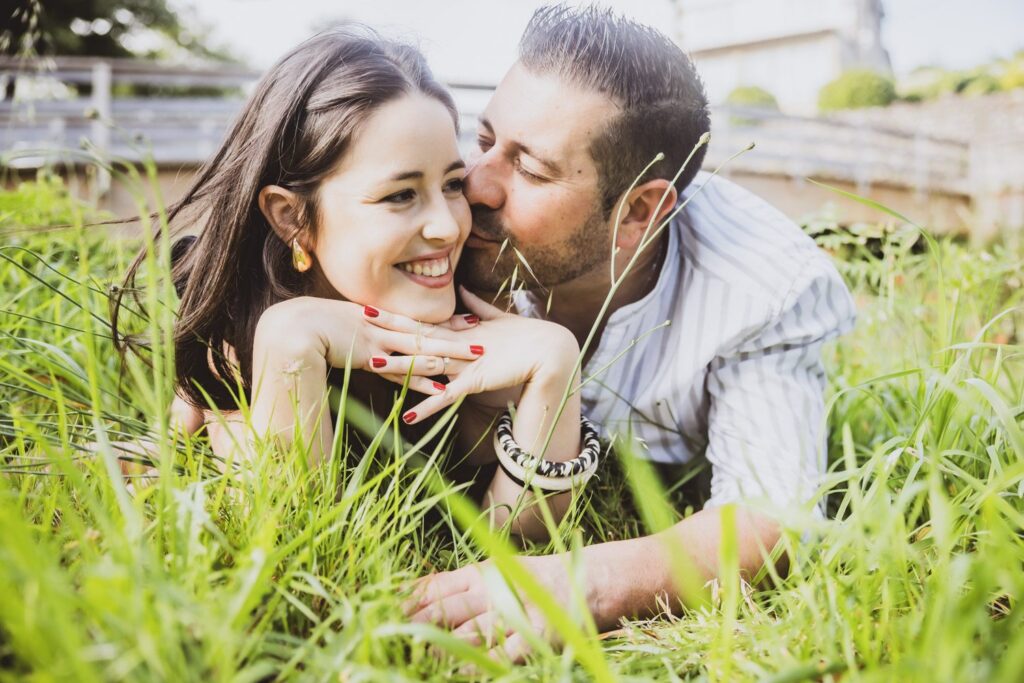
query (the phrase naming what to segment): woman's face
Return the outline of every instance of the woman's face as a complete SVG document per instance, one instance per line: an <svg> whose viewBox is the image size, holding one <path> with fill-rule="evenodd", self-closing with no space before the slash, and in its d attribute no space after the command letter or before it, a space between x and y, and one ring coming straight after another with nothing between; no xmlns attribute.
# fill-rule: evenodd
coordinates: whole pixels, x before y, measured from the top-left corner
<svg viewBox="0 0 1024 683"><path fill-rule="evenodd" d="M426 322L439 323L452 315L455 308L454 271L471 226L470 208L462 192L464 165L457 147L456 131L450 113L439 101L416 92L382 105L360 127L337 169L323 181L318 190L318 228L313 249L319 283L320 295L340 297Z"/></svg>

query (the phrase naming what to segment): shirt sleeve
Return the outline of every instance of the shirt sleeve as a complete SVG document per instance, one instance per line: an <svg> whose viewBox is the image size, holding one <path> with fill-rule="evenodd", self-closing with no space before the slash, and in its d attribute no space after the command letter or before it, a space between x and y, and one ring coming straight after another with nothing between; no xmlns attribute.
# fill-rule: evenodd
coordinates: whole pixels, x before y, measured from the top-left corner
<svg viewBox="0 0 1024 683"><path fill-rule="evenodd" d="M707 387L710 399L706 456L712 467L711 497L708 506L759 500L778 506L802 505L814 497L826 471L825 434L825 374L820 355L825 342L853 328L856 308L846 286L828 258L820 252L810 258L777 312L768 316L768 322L725 355L714 358L708 370Z"/></svg>

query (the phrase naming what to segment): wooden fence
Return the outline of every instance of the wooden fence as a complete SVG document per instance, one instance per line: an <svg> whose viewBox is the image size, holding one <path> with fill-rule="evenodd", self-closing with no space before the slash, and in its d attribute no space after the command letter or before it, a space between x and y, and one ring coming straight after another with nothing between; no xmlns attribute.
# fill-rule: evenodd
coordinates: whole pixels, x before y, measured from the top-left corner
<svg viewBox="0 0 1024 683"><path fill-rule="evenodd" d="M83 163L82 145L98 156L136 162L151 157L160 168L196 167L216 149L260 73L235 66L170 66L141 61L74 58L28 61L0 58L0 79L19 81L19 89L45 90L48 84L88 91L86 96L0 101L0 154L5 167L31 168L56 162ZM791 116L758 109L714 108L713 135L705 166L714 167L753 141L757 148L729 163L730 174L802 180L811 177L839 183L863 193L880 186L913 194L917 199L935 194L966 199L970 192L970 148L964 142L878 126L856 125L842 120ZM453 83L451 87L460 106L464 146L472 146L476 121L493 89L489 86ZM233 94L216 97L113 97L119 84L182 88L221 88ZM109 176L99 173L97 190L101 194L109 189Z"/></svg>

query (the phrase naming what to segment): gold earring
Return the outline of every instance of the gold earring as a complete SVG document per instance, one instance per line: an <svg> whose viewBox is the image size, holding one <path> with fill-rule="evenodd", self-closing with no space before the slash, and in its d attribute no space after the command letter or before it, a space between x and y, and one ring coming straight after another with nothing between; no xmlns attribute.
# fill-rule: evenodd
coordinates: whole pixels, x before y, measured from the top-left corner
<svg viewBox="0 0 1024 683"><path fill-rule="evenodd" d="M299 243L297 239L293 239L292 244L292 264L294 269L301 273L306 272L312 265L312 261L309 255L303 247Z"/></svg>

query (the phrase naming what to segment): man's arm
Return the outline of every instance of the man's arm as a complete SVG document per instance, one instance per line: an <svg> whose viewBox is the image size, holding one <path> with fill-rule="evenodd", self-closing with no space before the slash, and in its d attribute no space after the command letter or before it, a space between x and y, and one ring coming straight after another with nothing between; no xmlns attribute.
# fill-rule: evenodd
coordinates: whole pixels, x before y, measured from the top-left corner
<svg viewBox="0 0 1024 683"><path fill-rule="evenodd" d="M826 407L824 398L826 375L821 358L823 344L851 328L856 314L852 299L837 272L824 255L815 254L801 269L801 275L776 313L754 335L710 363L706 383L709 399L707 459L712 467L710 506L758 501L780 509L805 504L816 496L826 468L825 447Z"/></svg>
<svg viewBox="0 0 1024 683"><path fill-rule="evenodd" d="M698 596L686 595L686 587L677 585L673 568L672 545L682 554L681 560L696 569L703 583L720 577L720 548L723 536L721 508L705 508L662 532L644 537L587 546L583 552L587 580L586 593L597 627L602 631L614 629L622 618L645 618L657 615L666 605L675 611ZM749 580L760 570L780 537L779 525L769 517L746 508L738 507L735 512L735 527L740 575ZM563 566L568 559L561 558Z"/></svg>
<svg viewBox="0 0 1024 683"><path fill-rule="evenodd" d="M646 618L660 613L666 606L674 612L694 597L675 582L670 543L682 550L684 559L697 569L704 582L720 576L720 546L723 536L720 507L698 512L659 534L586 546L582 552L583 597L598 629L604 631L614 629L623 618ZM521 661L529 651L527 640L518 633L508 633L503 627L503 618L491 600L491 589L484 576L490 565L486 562L424 577L415 587L413 596L404 609L414 622L434 623L452 629L455 635L473 644L494 643L491 656ZM758 572L779 538L779 526L769 518L744 508L736 508L735 527L740 574L749 578ZM519 561L564 608L575 592L568 554L520 557ZM537 632L545 632L545 617L535 606L525 604L527 617ZM546 631L549 640L557 640L557 634Z"/></svg>
<svg viewBox="0 0 1024 683"><path fill-rule="evenodd" d="M749 580L760 570L780 537L780 526L770 515L745 505L745 501L767 503L767 510L805 505L815 497L824 471L825 375L820 353L825 342L852 328L856 310L847 288L826 256L817 252L808 259L784 301L762 327L737 348L711 362L706 384L710 397L707 457L712 466L712 496L706 508L658 534L633 540L594 545L584 550L595 617L600 628L611 628L621 617L648 616L660 610L658 600L675 607L691 598L673 579L669 547L673 543L705 581L720 577L720 548L723 538L721 511L725 504L736 504L735 529L740 572Z"/></svg>

